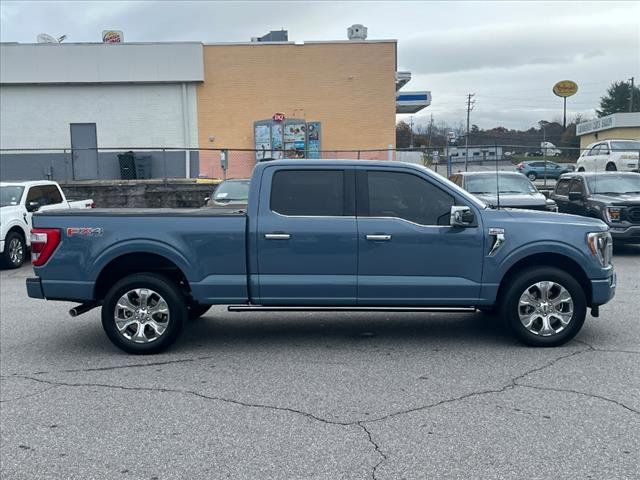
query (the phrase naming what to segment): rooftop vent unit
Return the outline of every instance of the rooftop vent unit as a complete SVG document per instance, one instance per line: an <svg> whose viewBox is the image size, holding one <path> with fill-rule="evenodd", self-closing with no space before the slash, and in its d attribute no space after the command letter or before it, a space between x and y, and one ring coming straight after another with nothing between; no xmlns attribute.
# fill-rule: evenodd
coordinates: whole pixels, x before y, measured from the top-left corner
<svg viewBox="0 0 640 480"><path fill-rule="evenodd" d="M251 40L253 42L288 42L288 31L283 29L279 31L271 31L267 34L261 37L252 37Z"/></svg>
<svg viewBox="0 0 640 480"><path fill-rule="evenodd" d="M366 40L367 36L367 27L361 24L355 24L347 28L348 40Z"/></svg>

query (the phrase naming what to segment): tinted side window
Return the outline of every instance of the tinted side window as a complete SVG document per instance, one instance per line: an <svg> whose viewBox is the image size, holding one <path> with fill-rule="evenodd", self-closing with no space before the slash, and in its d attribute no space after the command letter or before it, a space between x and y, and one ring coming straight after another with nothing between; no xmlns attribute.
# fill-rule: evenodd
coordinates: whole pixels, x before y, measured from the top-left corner
<svg viewBox="0 0 640 480"><path fill-rule="evenodd" d="M569 192L576 192L582 194L584 191L583 185L581 180L577 179L575 179L571 184Z"/></svg>
<svg viewBox="0 0 640 480"><path fill-rule="evenodd" d="M564 196L568 195L569 188L570 184L570 180L568 179L562 179L564 180L560 180L557 184L555 193L558 195L562 195Z"/></svg>
<svg viewBox="0 0 640 480"><path fill-rule="evenodd" d="M340 170L282 170L276 172L273 177L270 204L271 210L284 215L299 216L343 216L345 212L345 190L344 172Z"/></svg>
<svg viewBox="0 0 640 480"><path fill-rule="evenodd" d="M454 198L438 187L415 175L400 172L378 171L369 171L367 179L369 207L368 217L395 217L400 218L423 225L449 225L450 210L454 203Z"/></svg>
<svg viewBox="0 0 640 480"><path fill-rule="evenodd" d="M62 202L62 197L56 186L52 185L45 185L43 186L35 186L30 188L26 200L27 204L30 202L38 202L39 206L58 204Z"/></svg>

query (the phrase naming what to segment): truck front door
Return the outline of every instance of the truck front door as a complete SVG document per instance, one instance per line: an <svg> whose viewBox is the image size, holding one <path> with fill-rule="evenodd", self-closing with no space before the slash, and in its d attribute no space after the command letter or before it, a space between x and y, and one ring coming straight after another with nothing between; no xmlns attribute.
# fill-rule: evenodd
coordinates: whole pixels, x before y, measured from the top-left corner
<svg viewBox="0 0 640 480"><path fill-rule="evenodd" d="M307 167L265 168L261 184L257 221L256 256L257 274L251 276L251 283L256 289L256 300L264 305L356 305L357 255L357 240L355 210L355 177L352 169Z"/></svg>
<svg viewBox="0 0 640 480"><path fill-rule="evenodd" d="M481 220L476 208L470 205L476 216L476 225L466 228L449 226L451 206L466 205L432 179L415 172L387 169L357 169L357 217L359 250L358 273L358 304L363 306L388 305L411 306L455 305L465 306L474 305L480 294L484 243Z"/></svg>

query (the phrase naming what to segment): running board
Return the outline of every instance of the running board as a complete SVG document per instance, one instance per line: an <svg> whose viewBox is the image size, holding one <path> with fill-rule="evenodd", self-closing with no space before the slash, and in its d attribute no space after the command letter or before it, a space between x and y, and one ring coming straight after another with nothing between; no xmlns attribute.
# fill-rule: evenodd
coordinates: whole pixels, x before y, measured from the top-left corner
<svg viewBox="0 0 640 480"><path fill-rule="evenodd" d="M471 307L377 307L366 307L362 306L348 307L333 306L329 307L317 306L283 306L237 305L228 306L228 311L233 312L246 312L250 311L265 312L274 312L279 311L290 312L352 312L437 312L448 313L475 312L477 308Z"/></svg>

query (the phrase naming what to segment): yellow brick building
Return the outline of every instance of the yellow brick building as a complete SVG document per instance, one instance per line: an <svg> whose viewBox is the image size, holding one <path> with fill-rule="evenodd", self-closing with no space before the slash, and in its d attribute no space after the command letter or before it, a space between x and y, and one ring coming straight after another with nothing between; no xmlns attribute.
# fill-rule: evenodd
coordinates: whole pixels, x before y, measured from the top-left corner
<svg viewBox="0 0 640 480"><path fill-rule="evenodd" d="M306 122L320 122L321 128L320 146L323 151L363 149L380 149L380 153L363 154L361 158L386 158L385 148L395 145L396 84L396 40L308 42L300 45L289 42L204 45L204 82L197 87L198 130L199 148L255 149L254 122L271 119L275 113L283 113L287 119L299 119ZM227 177L249 176L256 161L255 152L230 152ZM220 153L201 150L200 155L200 176L221 177Z"/></svg>

